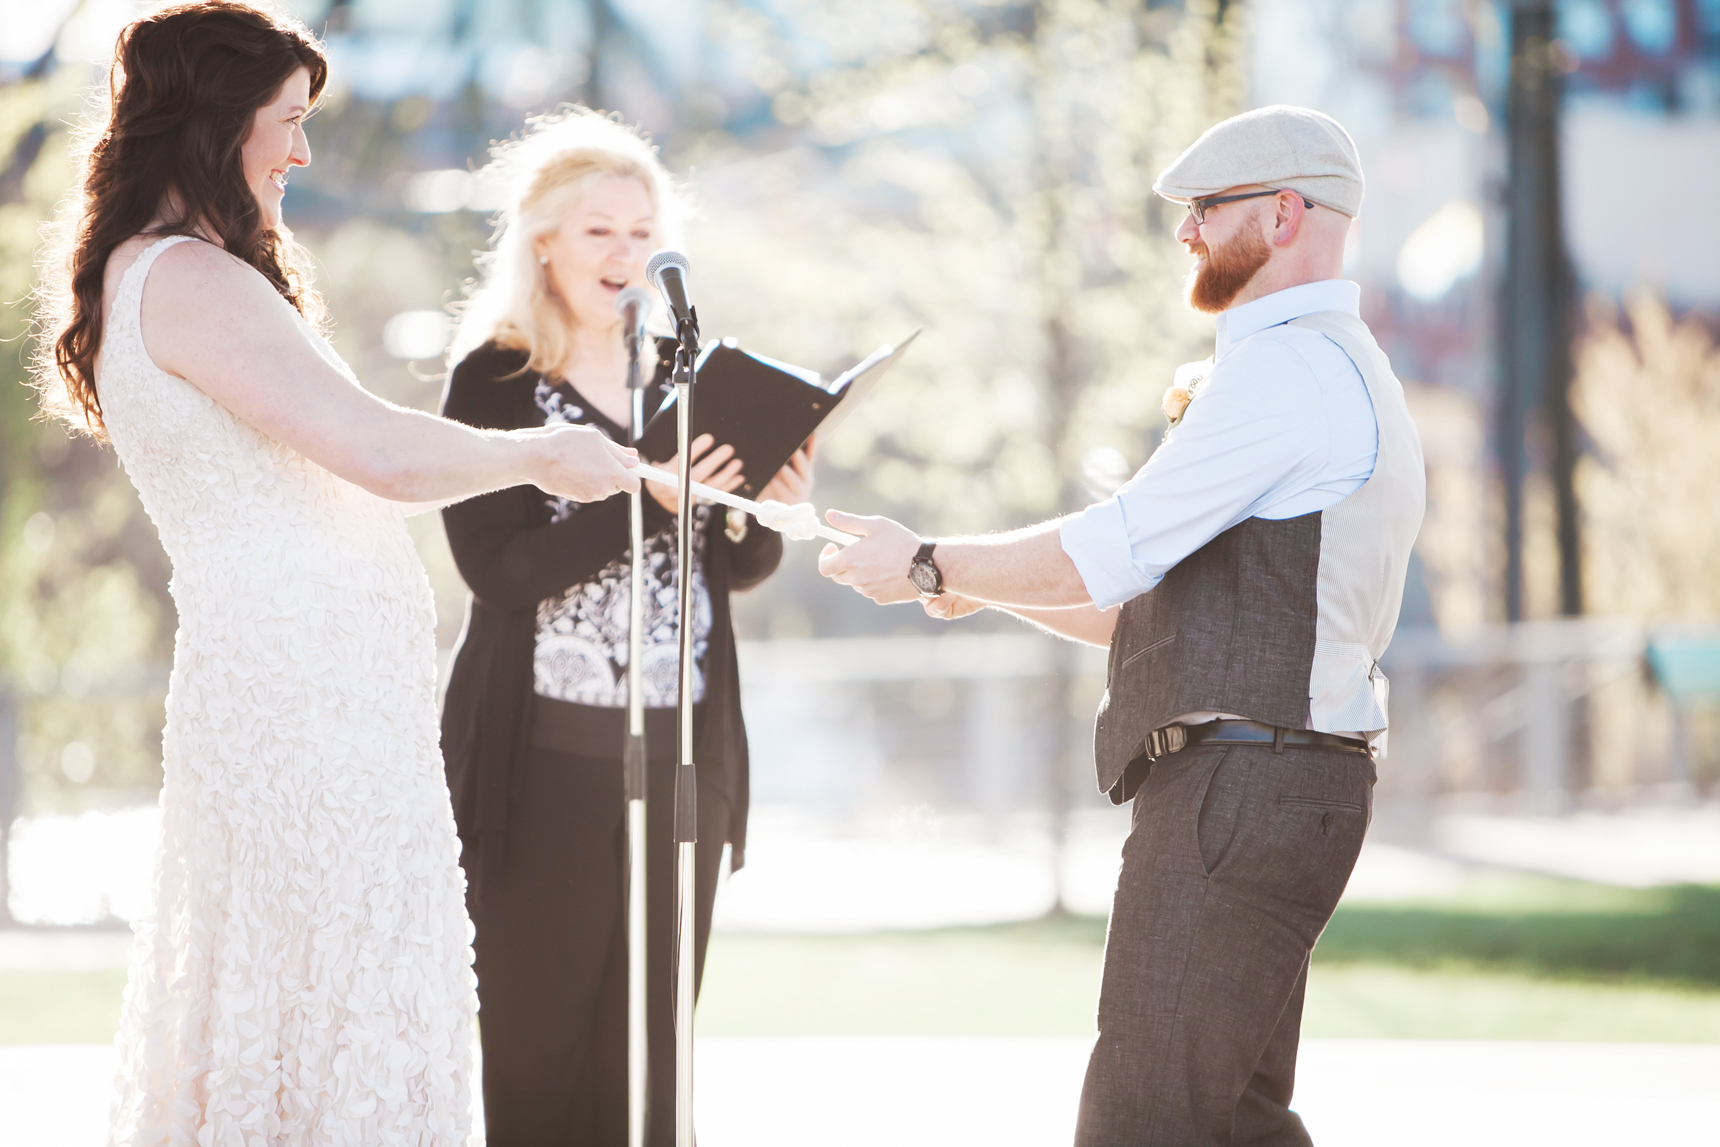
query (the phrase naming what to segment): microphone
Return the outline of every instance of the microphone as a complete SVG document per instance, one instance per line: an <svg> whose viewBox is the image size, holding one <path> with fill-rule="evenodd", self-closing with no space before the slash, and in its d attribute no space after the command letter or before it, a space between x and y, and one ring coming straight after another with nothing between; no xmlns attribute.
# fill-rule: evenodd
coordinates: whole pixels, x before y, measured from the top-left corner
<svg viewBox="0 0 1720 1147"><path fill-rule="evenodd" d="M621 345L627 349L627 390L636 390L645 385L645 376L639 368L639 345L643 340L645 332L645 320L651 317L651 294L642 287L629 287L615 297L615 313L621 316Z"/></svg>
<svg viewBox="0 0 1720 1147"><path fill-rule="evenodd" d="M670 248L661 248L651 256L647 266L647 278L661 293L678 326L690 323L696 325L696 318L688 301L687 290L689 263L685 255Z"/></svg>
<svg viewBox="0 0 1720 1147"><path fill-rule="evenodd" d="M625 344L629 354L636 353L646 323L652 311L653 301L648 292L636 285L622 290L615 299L616 311L622 321Z"/></svg>

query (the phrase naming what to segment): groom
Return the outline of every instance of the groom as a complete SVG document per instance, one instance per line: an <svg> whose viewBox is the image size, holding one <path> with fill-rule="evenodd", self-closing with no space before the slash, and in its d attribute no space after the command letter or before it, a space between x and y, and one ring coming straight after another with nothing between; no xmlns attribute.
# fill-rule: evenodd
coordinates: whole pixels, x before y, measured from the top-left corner
<svg viewBox="0 0 1720 1147"><path fill-rule="evenodd" d="M1095 1046L1082 1093L1076 1142L1084 1147L1305 1144L1311 1141L1290 1104L1309 956L1351 873L1370 815L1376 760L1386 727L1386 682L1377 664L1395 629L1407 563L1423 512L1424 482L1419 440L1388 362L1359 317L1359 288L1340 279L1345 237L1363 199L1363 178L1353 141L1335 120L1307 109L1269 106L1212 127L1156 180L1154 191L1189 210L1176 235L1195 259L1187 287L1190 306L1218 315L1215 359L1162 445L1113 498L1040 526L982 538L923 540L893 520L830 513L832 524L866 537L820 556L820 572L883 604L920 599L934 616L953 618L990 604L1065 636L1110 647L1108 689L1098 711L1095 746L1099 785L1116 803L1135 802L1109 926Z"/></svg>

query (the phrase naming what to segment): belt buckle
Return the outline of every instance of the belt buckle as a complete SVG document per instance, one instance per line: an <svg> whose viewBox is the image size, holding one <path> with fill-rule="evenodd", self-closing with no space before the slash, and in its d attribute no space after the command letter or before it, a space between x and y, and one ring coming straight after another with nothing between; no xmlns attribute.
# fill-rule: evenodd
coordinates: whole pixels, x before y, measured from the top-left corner
<svg viewBox="0 0 1720 1147"><path fill-rule="evenodd" d="M1180 751L1187 745L1187 732L1183 725L1174 723L1153 730L1144 738L1143 745L1148 761L1153 761Z"/></svg>

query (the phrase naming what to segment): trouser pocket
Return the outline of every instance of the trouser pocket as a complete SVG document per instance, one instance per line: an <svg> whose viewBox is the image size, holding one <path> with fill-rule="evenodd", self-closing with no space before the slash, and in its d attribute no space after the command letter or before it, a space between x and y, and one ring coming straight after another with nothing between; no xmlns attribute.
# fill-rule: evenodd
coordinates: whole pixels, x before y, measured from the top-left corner
<svg viewBox="0 0 1720 1147"><path fill-rule="evenodd" d="M1205 780L1195 827L1196 842L1203 871L1210 877L1229 851L1236 837L1241 812L1247 791L1250 770L1246 756L1225 748L1211 768Z"/></svg>
<svg viewBox="0 0 1720 1147"><path fill-rule="evenodd" d="M1278 801L1281 811L1287 811L1304 809L1320 815L1311 835L1327 837L1338 831L1344 819L1351 817L1363 817L1365 811L1358 803L1286 796L1281 796Z"/></svg>
<svg viewBox="0 0 1720 1147"><path fill-rule="evenodd" d="M1319 919L1310 932L1315 936L1346 882L1367 827L1370 807L1371 762L1359 755L1305 751L1276 755L1268 748L1233 749L1211 784L1201 828L1202 857L1210 875L1224 880L1252 898L1285 900ZM1226 789L1238 787L1234 818L1216 815L1227 805ZM1221 843L1220 826L1228 819L1230 839Z"/></svg>

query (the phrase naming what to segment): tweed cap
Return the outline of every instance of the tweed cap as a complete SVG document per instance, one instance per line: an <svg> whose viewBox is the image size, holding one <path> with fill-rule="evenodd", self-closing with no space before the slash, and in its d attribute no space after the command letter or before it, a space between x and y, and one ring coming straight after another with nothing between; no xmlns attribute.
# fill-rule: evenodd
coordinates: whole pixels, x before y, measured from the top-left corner
<svg viewBox="0 0 1720 1147"><path fill-rule="evenodd" d="M1276 104L1244 113L1211 127L1157 178L1152 190L1167 199L1180 202L1216 194L1228 188L1255 184L1297 191L1310 201L1352 217L1357 216L1364 195L1364 179L1357 150L1351 137L1337 121L1315 110Z"/></svg>

